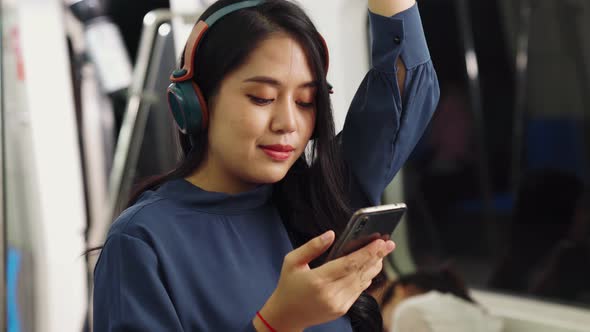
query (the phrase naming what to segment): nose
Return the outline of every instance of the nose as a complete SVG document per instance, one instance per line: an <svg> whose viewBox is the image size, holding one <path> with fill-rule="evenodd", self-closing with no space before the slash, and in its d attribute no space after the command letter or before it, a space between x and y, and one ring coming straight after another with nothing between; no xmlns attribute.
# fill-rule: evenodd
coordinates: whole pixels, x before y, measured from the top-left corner
<svg viewBox="0 0 590 332"><path fill-rule="evenodd" d="M289 98L280 98L279 102L274 105L276 105L273 116L271 124L271 131L282 134L295 132L297 128L296 113L298 111L295 103Z"/></svg>

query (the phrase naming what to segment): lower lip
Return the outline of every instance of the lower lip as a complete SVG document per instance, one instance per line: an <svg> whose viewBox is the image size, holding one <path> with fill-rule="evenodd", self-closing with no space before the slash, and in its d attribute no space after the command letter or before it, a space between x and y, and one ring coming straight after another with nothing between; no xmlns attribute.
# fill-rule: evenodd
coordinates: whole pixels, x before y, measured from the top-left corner
<svg viewBox="0 0 590 332"><path fill-rule="evenodd" d="M290 158L292 151L288 152L285 152L273 150L265 148L261 148L266 154L274 160L280 161L284 161Z"/></svg>

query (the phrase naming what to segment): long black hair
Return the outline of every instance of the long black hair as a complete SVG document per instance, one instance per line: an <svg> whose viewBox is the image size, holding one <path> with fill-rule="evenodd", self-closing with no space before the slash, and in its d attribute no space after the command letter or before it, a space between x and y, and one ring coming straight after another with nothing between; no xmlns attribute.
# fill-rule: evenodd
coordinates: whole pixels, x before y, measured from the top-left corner
<svg viewBox="0 0 590 332"><path fill-rule="evenodd" d="M318 84L315 98L316 112L316 124L314 130L310 156L303 154L294 164L283 179L274 185L273 200L289 234L294 247L299 246L314 237L330 229L340 234L351 213L345 191L347 172L339 152L339 144L336 138L326 73L328 56L319 32L304 11L296 5L286 0L267 0L258 6L240 10L228 15L212 26L200 43L195 59L181 59L181 64L185 61L194 61L195 75L194 79L208 102L216 95L224 78L242 65L256 47L273 33L285 33L298 42L305 51L310 68ZM193 138L179 133L180 144L184 155L178 166L166 175L153 178L139 187L132 196L130 204L134 203L143 192L155 189L168 180L187 177L200 166L207 148L207 132L203 131ZM356 332L381 331L382 321L377 302L364 292L347 313ZM201 16L202 21L219 9L240 0L219 0L209 7ZM323 262L321 258L311 263L317 267Z"/></svg>
<svg viewBox="0 0 590 332"><path fill-rule="evenodd" d="M471 303L476 304L473 298L471 297L465 284L461 277L453 270L449 264L438 267L423 268L414 273L400 276L393 283L389 284L383 293L381 304L383 306L389 302L395 296L395 289L397 285L407 286L411 285L418 289L419 293L425 293L434 290L443 293L451 294Z"/></svg>

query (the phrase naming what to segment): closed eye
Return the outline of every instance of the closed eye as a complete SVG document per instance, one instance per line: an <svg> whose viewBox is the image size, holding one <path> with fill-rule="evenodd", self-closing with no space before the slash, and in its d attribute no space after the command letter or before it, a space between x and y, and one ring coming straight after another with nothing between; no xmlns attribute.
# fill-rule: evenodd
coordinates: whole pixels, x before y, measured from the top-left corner
<svg viewBox="0 0 590 332"><path fill-rule="evenodd" d="M264 106L269 104L273 102L275 100L273 99L267 99L261 98L251 95L247 95L250 100L255 104L260 106Z"/></svg>
<svg viewBox="0 0 590 332"><path fill-rule="evenodd" d="M302 102L297 102L298 105L303 108L313 108L315 104L314 102L308 102L310 103Z"/></svg>

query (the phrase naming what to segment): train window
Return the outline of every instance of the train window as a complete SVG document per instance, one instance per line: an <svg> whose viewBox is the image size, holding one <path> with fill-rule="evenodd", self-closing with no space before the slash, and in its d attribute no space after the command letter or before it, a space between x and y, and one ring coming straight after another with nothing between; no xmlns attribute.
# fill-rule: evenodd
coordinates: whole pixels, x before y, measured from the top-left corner
<svg viewBox="0 0 590 332"><path fill-rule="evenodd" d="M527 0L468 1L464 0L421 0L420 4L424 27L441 86L441 100L429 128L406 165L404 175L405 195L408 206L408 229L411 252L418 266L451 261L471 286L590 307L590 159L590 40L586 32L590 31L590 2L557 0L540 2Z"/></svg>

